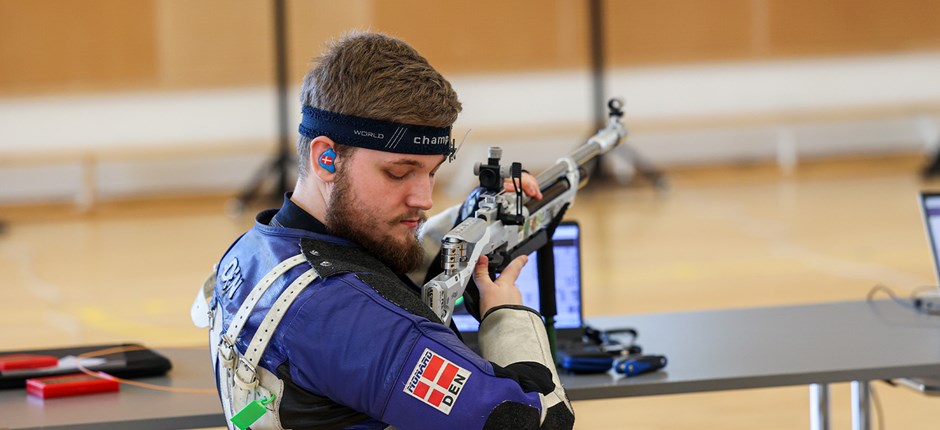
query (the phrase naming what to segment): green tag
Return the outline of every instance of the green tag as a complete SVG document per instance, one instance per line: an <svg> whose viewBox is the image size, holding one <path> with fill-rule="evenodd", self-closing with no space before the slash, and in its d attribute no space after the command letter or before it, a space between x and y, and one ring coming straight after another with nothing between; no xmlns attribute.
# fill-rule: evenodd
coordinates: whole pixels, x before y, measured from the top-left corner
<svg viewBox="0 0 940 430"><path fill-rule="evenodd" d="M236 426L240 429L245 430L263 416L267 411L265 406L275 399L275 395L273 393L269 398L257 399L249 403L240 411L233 416L230 420Z"/></svg>
<svg viewBox="0 0 940 430"><path fill-rule="evenodd" d="M459 306L463 303L464 299L464 297L462 296L455 301L455 307Z"/></svg>

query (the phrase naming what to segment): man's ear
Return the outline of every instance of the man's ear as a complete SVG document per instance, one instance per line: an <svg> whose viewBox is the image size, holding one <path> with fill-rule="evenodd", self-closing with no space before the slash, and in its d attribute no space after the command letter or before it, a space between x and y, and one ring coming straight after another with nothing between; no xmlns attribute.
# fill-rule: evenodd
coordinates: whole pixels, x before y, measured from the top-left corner
<svg viewBox="0 0 940 430"><path fill-rule="evenodd" d="M318 136L311 141L310 159L308 162L312 172L314 172L323 182L331 183L335 181L336 173L336 161L337 157L335 148L337 144L329 138L324 136Z"/></svg>

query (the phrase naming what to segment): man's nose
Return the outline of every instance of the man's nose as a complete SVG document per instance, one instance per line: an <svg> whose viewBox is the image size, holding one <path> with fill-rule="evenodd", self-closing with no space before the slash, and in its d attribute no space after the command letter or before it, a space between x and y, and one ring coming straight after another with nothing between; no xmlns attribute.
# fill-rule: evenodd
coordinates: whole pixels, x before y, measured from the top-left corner
<svg viewBox="0 0 940 430"><path fill-rule="evenodd" d="M433 204L432 195L433 192L434 178L426 178L426 179L415 181L414 185L411 188L408 198L407 203L409 207L416 208L422 210L430 210Z"/></svg>

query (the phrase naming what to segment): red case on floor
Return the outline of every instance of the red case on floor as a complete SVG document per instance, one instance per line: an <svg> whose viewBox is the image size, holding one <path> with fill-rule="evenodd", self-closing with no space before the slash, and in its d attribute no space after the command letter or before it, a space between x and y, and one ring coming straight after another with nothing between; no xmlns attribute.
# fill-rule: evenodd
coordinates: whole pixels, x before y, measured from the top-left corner
<svg viewBox="0 0 940 430"><path fill-rule="evenodd" d="M31 369L58 366L58 358L54 356L29 354L9 354L7 355L0 355L0 371L7 371L23 369Z"/></svg>
<svg viewBox="0 0 940 430"><path fill-rule="evenodd" d="M28 379L26 382L26 389L28 394L45 399L51 398L108 392L115 392L119 390L119 383L116 381L99 378L82 373L77 374L63 375Z"/></svg>

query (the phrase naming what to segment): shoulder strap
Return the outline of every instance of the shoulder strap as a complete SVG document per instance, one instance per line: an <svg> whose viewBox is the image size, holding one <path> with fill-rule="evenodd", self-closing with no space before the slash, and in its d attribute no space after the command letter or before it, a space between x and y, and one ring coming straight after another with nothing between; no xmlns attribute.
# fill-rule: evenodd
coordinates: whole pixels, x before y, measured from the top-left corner
<svg viewBox="0 0 940 430"><path fill-rule="evenodd" d="M234 392L235 404L245 404L249 395L253 392L260 382L256 368L276 329L289 308L300 292L318 277L317 271L311 268L293 281L278 297L266 314L247 347L244 355L231 354L227 365L234 367L233 381L237 390ZM237 365L233 362L235 357L239 356ZM230 337L228 341L234 341ZM222 355L223 360L227 359Z"/></svg>
<svg viewBox="0 0 940 430"><path fill-rule="evenodd" d="M292 282L290 286L281 293L268 311L255 333L242 359L252 367L256 366L260 358L267 346L275 330L298 294L314 280L318 277L316 270L311 268Z"/></svg>
<svg viewBox="0 0 940 430"><path fill-rule="evenodd" d="M234 317L226 331L224 336L233 343L237 338L246 321L263 294L268 290L275 280L291 269L307 261L303 254L299 254L283 261L266 274L253 288Z"/></svg>

